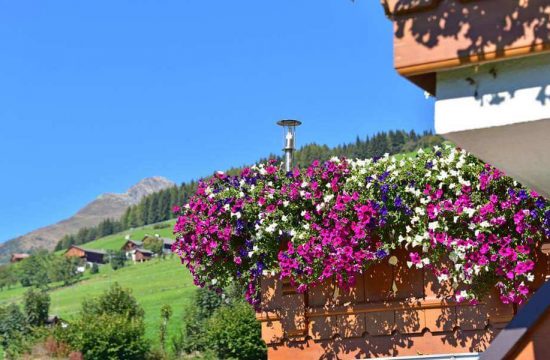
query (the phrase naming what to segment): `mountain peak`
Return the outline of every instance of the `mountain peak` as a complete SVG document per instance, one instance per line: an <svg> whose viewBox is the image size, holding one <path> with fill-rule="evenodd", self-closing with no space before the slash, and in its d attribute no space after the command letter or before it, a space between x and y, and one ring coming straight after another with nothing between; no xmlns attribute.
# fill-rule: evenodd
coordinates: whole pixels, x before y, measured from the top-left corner
<svg viewBox="0 0 550 360"><path fill-rule="evenodd" d="M136 184L129 188L126 193L132 200L133 204L135 204L141 200L141 198L151 193L170 187L177 185L163 176L154 176L152 177L148 177L141 180Z"/></svg>

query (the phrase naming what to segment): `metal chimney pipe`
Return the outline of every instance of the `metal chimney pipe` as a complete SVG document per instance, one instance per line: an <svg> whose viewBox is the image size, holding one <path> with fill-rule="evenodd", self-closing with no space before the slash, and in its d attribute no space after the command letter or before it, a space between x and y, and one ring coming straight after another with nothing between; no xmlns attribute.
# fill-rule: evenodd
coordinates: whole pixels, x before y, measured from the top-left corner
<svg viewBox="0 0 550 360"><path fill-rule="evenodd" d="M288 173L292 170L293 154L295 150L296 138L296 127L300 126L301 122L297 120L285 119L277 122L277 125L283 127L284 131L284 146L283 150L285 154L285 169Z"/></svg>

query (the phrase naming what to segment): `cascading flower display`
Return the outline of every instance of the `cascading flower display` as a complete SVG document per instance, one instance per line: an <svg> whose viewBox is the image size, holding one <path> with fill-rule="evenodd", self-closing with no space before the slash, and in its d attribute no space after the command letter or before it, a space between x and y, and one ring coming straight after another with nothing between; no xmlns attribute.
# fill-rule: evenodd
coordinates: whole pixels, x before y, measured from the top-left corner
<svg viewBox="0 0 550 360"><path fill-rule="evenodd" d="M428 151L420 151L412 157L403 156L364 160L334 159L323 163L314 161L309 168L285 173L281 165L273 161L244 169L238 177L217 172L210 180L200 182L196 195L183 207L175 209L179 215L174 231L178 236L173 248L191 272L197 285L220 289L236 281L246 288L246 299L254 306L259 306L259 281L262 274L271 273L287 279L301 292L332 278L342 288L354 286L355 277L376 262L390 260L395 249L406 248L409 252L408 266L429 269L442 281L452 281L457 301L476 301L486 289L496 286L504 303L521 303L529 293L528 285L533 279L535 249L550 232L550 208L547 201L534 192L530 192L495 168L481 162L464 151L449 146Z"/></svg>

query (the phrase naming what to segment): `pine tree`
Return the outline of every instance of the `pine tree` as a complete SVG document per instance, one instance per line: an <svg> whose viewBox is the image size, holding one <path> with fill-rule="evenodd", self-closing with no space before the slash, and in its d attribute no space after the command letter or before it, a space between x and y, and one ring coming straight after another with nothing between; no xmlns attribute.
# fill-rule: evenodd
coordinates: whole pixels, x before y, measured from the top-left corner
<svg viewBox="0 0 550 360"><path fill-rule="evenodd" d="M131 227L130 222L131 219L130 218L131 214L132 206L129 206L126 210L120 221L122 229L120 230L124 230L127 229Z"/></svg>
<svg viewBox="0 0 550 360"><path fill-rule="evenodd" d="M159 216L159 200L157 195L155 194L149 196L150 198L146 221L145 225L146 224L152 224L158 222Z"/></svg>
<svg viewBox="0 0 550 360"><path fill-rule="evenodd" d="M131 206L130 209L130 213L128 223L128 228L134 228L138 226L139 226L140 218L139 209L138 211L138 206Z"/></svg>

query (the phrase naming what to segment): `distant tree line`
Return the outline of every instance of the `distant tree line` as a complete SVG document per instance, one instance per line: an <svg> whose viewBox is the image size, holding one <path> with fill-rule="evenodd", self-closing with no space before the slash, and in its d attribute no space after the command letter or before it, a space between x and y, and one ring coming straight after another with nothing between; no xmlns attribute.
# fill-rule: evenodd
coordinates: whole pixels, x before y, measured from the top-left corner
<svg viewBox="0 0 550 360"><path fill-rule="evenodd" d="M144 198L136 205L130 206L119 220L109 219L102 221L99 225L80 229L77 233L64 236L57 244L55 250L66 249L72 245L80 245L97 239L129 229L156 223L174 218L172 207L183 204L195 193L197 185L196 180L187 183L162 190L149 195ZM295 155L295 162L298 167L307 167L314 160L327 160L335 156L353 158L370 158L382 156L386 153L393 154L411 152L417 149L441 144L444 140L430 131L426 131L419 134L414 131L394 130L387 132L381 132L363 139L358 136L354 142L337 146L332 148L327 146L314 143L306 145L297 151ZM228 169L229 174L238 174L242 167ZM272 155L268 157L280 159L278 155ZM259 161L268 160L264 158Z"/></svg>
<svg viewBox="0 0 550 360"><path fill-rule="evenodd" d="M327 145L310 144L305 146L295 153L295 164L301 168L309 166L315 160L325 161L333 157L359 158L360 159L380 157L387 153L392 154L412 152L420 148L430 147L434 145L439 145L444 141L441 137L434 135L428 131L418 134L413 130L409 132L401 130L380 132L372 136L368 136L364 139L357 137L355 142L341 145L330 149Z"/></svg>

